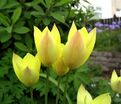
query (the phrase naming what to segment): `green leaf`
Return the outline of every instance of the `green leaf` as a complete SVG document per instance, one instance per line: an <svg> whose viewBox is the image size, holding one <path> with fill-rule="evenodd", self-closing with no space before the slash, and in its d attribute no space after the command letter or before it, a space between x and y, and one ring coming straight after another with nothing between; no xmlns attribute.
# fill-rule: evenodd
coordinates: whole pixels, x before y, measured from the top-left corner
<svg viewBox="0 0 121 104"><path fill-rule="evenodd" d="M30 29L24 26L20 26L22 27L17 27L13 29L13 32L20 33L18 34L23 34L29 32L30 30Z"/></svg>
<svg viewBox="0 0 121 104"><path fill-rule="evenodd" d="M65 23L65 19L64 15L60 12L52 12L51 15L52 17L60 22Z"/></svg>
<svg viewBox="0 0 121 104"><path fill-rule="evenodd" d="M0 8L2 8L7 2L7 0L0 0Z"/></svg>
<svg viewBox="0 0 121 104"><path fill-rule="evenodd" d="M44 25L46 25L46 26L50 24L51 21L50 18L44 18L43 21Z"/></svg>
<svg viewBox="0 0 121 104"><path fill-rule="evenodd" d="M11 18L12 19L12 23L15 24L17 22L21 15L22 11L22 7L19 7L15 9Z"/></svg>
<svg viewBox="0 0 121 104"><path fill-rule="evenodd" d="M0 32L0 39L1 43L3 43L7 41L12 37L10 33L9 33L5 30L1 31Z"/></svg>
<svg viewBox="0 0 121 104"><path fill-rule="evenodd" d="M14 45L19 49L22 51L27 52L28 49L27 48L24 44L19 42L15 42Z"/></svg>
<svg viewBox="0 0 121 104"><path fill-rule="evenodd" d="M8 33L12 33L12 30L13 26L11 25L12 26L8 26L6 29L6 30Z"/></svg>
<svg viewBox="0 0 121 104"><path fill-rule="evenodd" d="M45 0L46 4L46 7L49 8L51 7L49 6L51 6L53 1L51 0Z"/></svg>
<svg viewBox="0 0 121 104"><path fill-rule="evenodd" d="M5 26L9 26L9 22L8 17L7 17L1 13L0 14L0 23L1 23Z"/></svg>
<svg viewBox="0 0 121 104"><path fill-rule="evenodd" d="M60 0L60 2L58 2L54 5L57 6L62 6L70 3L74 0Z"/></svg>

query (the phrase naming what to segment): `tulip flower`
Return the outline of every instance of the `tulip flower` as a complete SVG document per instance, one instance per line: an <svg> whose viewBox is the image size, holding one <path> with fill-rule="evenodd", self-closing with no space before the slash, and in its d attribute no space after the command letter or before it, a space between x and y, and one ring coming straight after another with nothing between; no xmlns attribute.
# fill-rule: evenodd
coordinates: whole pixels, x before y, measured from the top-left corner
<svg viewBox="0 0 121 104"><path fill-rule="evenodd" d="M40 61L37 56L37 54L35 57L29 53L28 53L23 57L25 58L22 58L16 54L14 52L12 60L14 71L19 80L25 85L29 87L33 86L39 79L40 67Z"/></svg>
<svg viewBox="0 0 121 104"><path fill-rule="evenodd" d="M115 70L112 72L111 81L111 86L113 90L119 93L121 93L121 77L118 77L118 76Z"/></svg>
<svg viewBox="0 0 121 104"><path fill-rule="evenodd" d="M91 53L94 47L95 42L96 38L96 31L95 27L91 32L88 33L85 27L84 26L81 30L77 30L77 29L74 23L73 23L69 32L67 44L66 42L63 52L63 60L66 65L71 69L73 69L77 68L81 65L85 63L86 59L87 60Z"/></svg>
<svg viewBox="0 0 121 104"><path fill-rule="evenodd" d="M57 74L58 76L62 76L66 74L69 70L69 68L64 64L62 56L64 45L62 43L61 46L60 55L56 62L52 65L53 67L53 68Z"/></svg>
<svg viewBox="0 0 121 104"><path fill-rule="evenodd" d="M109 94L109 93L102 94L94 99L93 100L89 92L85 89L83 85L81 85L78 91L77 98L77 104L111 104L111 98Z"/></svg>
<svg viewBox="0 0 121 104"><path fill-rule="evenodd" d="M55 62L58 58L60 53L60 42L61 44L60 36L59 32L55 24L54 25L52 29L50 33L50 31L47 26L42 32L36 27L34 27L34 37L36 48L39 54L42 64L46 65L44 66L49 66Z"/></svg>

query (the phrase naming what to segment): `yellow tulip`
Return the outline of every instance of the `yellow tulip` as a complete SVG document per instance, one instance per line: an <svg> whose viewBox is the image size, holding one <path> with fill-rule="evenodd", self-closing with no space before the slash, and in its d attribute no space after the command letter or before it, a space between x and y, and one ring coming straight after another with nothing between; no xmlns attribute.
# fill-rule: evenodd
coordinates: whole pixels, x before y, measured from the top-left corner
<svg viewBox="0 0 121 104"><path fill-rule="evenodd" d="M94 99L93 100L89 92L85 89L83 85L82 84L79 88L77 96L77 104L111 104L111 98L109 94L109 93L102 94Z"/></svg>
<svg viewBox="0 0 121 104"><path fill-rule="evenodd" d="M84 26L81 30L77 30L77 29L74 23L73 23L69 32L68 39L68 40L64 48L63 55L63 60L66 65L71 69L74 69L85 63L85 62L88 58L90 55L94 47L95 42L96 38L96 28L95 28L90 32L88 33L85 27Z"/></svg>
<svg viewBox="0 0 121 104"><path fill-rule="evenodd" d="M111 86L113 90L119 93L121 93L121 77L118 77L116 72L115 69L112 73L111 80Z"/></svg>
<svg viewBox="0 0 121 104"><path fill-rule="evenodd" d="M66 74L69 70L69 68L64 64L62 56L63 49L64 45L62 43L61 46L60 55L56 62L52 65L54 70L57 74L58 76L62 76Z"/></svg>
<svg viewBox="0 0 121 104"><path fill-rule="evenodd" d="M37 54L35 57L29 53L28 53L23 57L25 58L22 58L16 54L14 52L12 60L14 71L19 80L25 85L29 87L33 86L39 79L40 67L40 61L37 56Z"/></svg>
<svg viewBox="0 0 121 104"><path fill-rule="evenodd" d="M58 30L55 24L54 25L52 29L50 33L50 31L47 26L42 32L36 27L34 27L34 39L36 46L38 52L42 63L46 66L50 66L52 64L58 59L60 52L60 43L61 45L60 35Z"/></svg>

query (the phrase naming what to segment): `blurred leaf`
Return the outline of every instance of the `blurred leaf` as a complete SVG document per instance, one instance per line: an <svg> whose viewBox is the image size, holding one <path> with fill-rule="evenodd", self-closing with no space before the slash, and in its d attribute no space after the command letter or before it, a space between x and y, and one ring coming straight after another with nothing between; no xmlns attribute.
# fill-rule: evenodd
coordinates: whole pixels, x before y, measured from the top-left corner
<svg viewBox="0 0 121 104"><path fill-rule="evenodd" d="M11 34L4 30L2 31L0 31L0 39L1 43L3 43L7 41L11 38Z"/></svg>
<svg viewBox="0 0 121 104"><path fill-rule="evenodd" d="M50 8L50 6L51 6L53 1L51 0L45 0L47 6L45 7Z"/></svg>
<svg viewBox="0 0 121 104"><path fill-rule="evenodd" d="M32 36L31 38L30 34L27 34L25 37L25 42L29 50L33 49L32 48L33 42Z"/></svg>
<svg viewBox="0 0 121 104"><path fill-rule="evenodd" d="M0 23L1 23L5 26L9 26L9 24L8 17L7 17L1 13L0 14Z"/></svg>
<svg viewBox="0 0 121 104"><path fill-rule="evenodd" d="M10 8L14 8L20 6L20 4L17 2L14 1L14 3L12 2L9 3L3 7L3 9L10 9ZM10 1L10 0L9 0ZM11 1L12 1L12 0Z"/></svg>
<svg viewBox="0 0 121 104"><path fill-rule="evenodd" d="M11 17L13 25L14 24L17 22L21 15L22 11L22 7L17 7L14 11L12 17Z"/></svg>
<svg viewBox="0 0 121 104"><path fill-rule="evenodd" d="M12 26L8 26L6 29L6 30L8 33L12 33L12 29L13 27Z"/></svg>
<svg viewBox="0 0 121 104"><path fill-rule="evenodd" d="M61 0L54 5L56 6L60 6L68 4L72 2L74 0Z"/></svg>
<svg viewBox="0 0 121 104"><path fill-rule="evenodd" d="M52 12L51 15L52 17L60 22L65 23L65 19L63 15L62 16L61 12Z"/></svg>
<svg viewBox="0 0 121 104"><path fill-rule="evenodd" d="M15 42L14 45L19 49L22 51L28 52L27 51L28 49L27 48L24 44L19 42Z"/></svg>
<svg viewBox="0 0 121 104"><path fill-rule="evenodd" d="M7 2L7 0L0 0L0 8L4 7L4 6Z"/></svg>
<svg viewBox="0 0 121 104"><path fill-rule="evenodd" d="M13 32L15 32L21 34L22 34L26 33L30 31L30 29L24 26L19 27L15 28L14 27Z"/></svg>
<svg viewBox="0 0 121 104"><path fill-rule="evenodd" d="M44 18L43 21L44 25L48 26L49 25L51 21L50 18Z"/></svg>

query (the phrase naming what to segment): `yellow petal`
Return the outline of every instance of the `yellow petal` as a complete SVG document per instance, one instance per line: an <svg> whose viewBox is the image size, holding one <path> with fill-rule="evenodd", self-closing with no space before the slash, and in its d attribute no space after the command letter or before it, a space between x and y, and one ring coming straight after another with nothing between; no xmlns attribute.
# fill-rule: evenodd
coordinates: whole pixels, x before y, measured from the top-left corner
<svg viewBox="0 0 121 104"><path fill-rule="evenodd" d="M23 66L22 65L22 58L16 54L14 52L13 55L12 60L14 71L19 80L21 81L21 75Z"/></svg>
<svg viewBox="0 0 121 104"><path fill-rule="evenodd" d="M85 63L91 54L93 50L95 44L96 38L96 28L95 28L88 34L86 48L85 49L85 53L84 51L85 55L83 55L83 57L81 59L81 65ZM81 35L83 35L82 33Z"/></svg>
<svg viewBox="0 0 121 104"><path fill-rule="evenodd" d="M40 53L41 61L44 65L50 65L54 63L57 59L59 56L59 48L57 43L54 39L50 33L49 34L47 30L46 32L47 33L43 35L41 40L40 41L40 46L41 48L39 52Z"/></svg>
<svg viewBox="0 0 121 104"><path fill-rule="evenodd" d="M21 82L27 86L31 86L35 84L39 79L40 66L40 62L38 58L35 57L29 53L27 53L23 59L18 56L19 55L14 54L13 57L13 64L14 70L18 78Z"/></svg>
<svg viewBox="0 0 121 104"><path fill-rule="evenodd" d="M89 92L85 89L83 85L82 84L79 88L77 96L77 104L91 104L92 100L92 98Z"/></svg>
<svg viewBox="0 0 121 104"><path fill-rule="evenodd" d="M42 33L35 25L34 28L34 38L35 44L37 51L39 50L40 46L40 41Z"/></svg>
<svg viewBox="0 0 121 104"><path fill-rule="evenodd" d="M92 104L111 104L111 98L109 94L110 93L106 93L104 94L103 94L97 97L93 100Z"/></svg>
<svg viewBox="0 0 121 104"><path fill-rule="evenodd" d="M63 51L63 59L65 64L71 69L73 69L79 67L81 63L80 62L80 61L83 56L85 47L81 36L79 31L77 31L73 36L66 44Z"/></svg>
<svg viewBox="0 0 121 104"><path fill-rule="evenodd" d="M60 35L59 31L55 24L54 25L51 32L52 35L58 44L60 45L61 42Z"/></svg>
<svg viewBox="0 0 121 104"><path fill-rule="evenodd" d="M119 93L121 93L121 77L118 77L115 71L116 70L114 70L111 77L111 86L113 90Z"/></svg>
<svg viewBox="0 0 121 104"><path fill-rule="evenodd" d="M113 70L111 78L111 83L115 82L115 80L116 82L118 78L117 74L115 70Z"/></svg>
<svg viewBox="0 0 121 104"><path fill-rule="evenodd" d="M62 43L61 48L60 52L61 50L60 55L60 56L57 60L52 66L53 66L53 68L57 74L58 76L62 76L66 74L69 70L69 68L64 64L62 56L63 48L64 47Z"/></svg>
<svg viewBox="0 0 121 104"><path fill-rule="evenodd" d="M86 28L84 27L80 29L80 35L81 33L83 40L84 38L84 44L87 44L88 33Z"/></svg>
<svg viewBox="0 0 121 104"><path fill-rule="evenodd" d="M73 22L69 32L68 38L68 42L70 40L77 31L77 28L74 22Z"/></svg>

